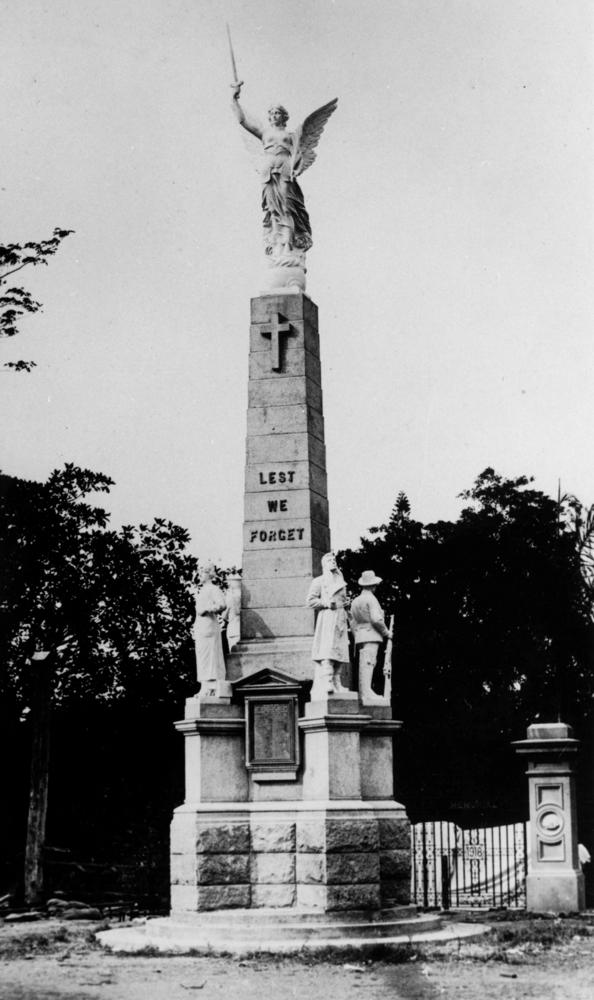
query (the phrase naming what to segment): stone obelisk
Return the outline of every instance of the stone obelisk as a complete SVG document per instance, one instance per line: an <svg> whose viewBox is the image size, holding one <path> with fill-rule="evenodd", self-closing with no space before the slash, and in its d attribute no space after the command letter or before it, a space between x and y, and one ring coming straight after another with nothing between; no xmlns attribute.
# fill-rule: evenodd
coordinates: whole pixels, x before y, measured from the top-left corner
<svg viewBox="0 0 594 1000"><path fill-rule="evenodd" d="M320 572L320 558L330 547L330 542L317 306L304 294L288 293L262 296L251 301L251 312L243 542L243 565L241 641L228 663L228 675L232 680L267 666L288 671L301 679L311 677L311 639L314 629L314 612L304 605L310 579Z"/></svg>

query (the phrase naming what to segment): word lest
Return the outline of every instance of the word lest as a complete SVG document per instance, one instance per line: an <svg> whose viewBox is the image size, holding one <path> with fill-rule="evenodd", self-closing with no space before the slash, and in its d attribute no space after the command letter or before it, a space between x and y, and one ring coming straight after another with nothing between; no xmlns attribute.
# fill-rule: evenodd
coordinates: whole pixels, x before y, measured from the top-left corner
<svg viewBox="0 0 594 1000"><path fill-rule="evenodd" d="M293 483L295 475L295 470L291 470L289 471L283 471L275 472L271 471L264 474L260 471L259 475L259 481L261 485L267 485Z"/></svg>
<svg viewBox="0 0 594 1000"><path fill-rule="evenodd" d="M257 540L262 543L267 542L301 541L303 539L305 528L290 528L288 529L254 530L250 531L250 543L254 543Z"/></svg>

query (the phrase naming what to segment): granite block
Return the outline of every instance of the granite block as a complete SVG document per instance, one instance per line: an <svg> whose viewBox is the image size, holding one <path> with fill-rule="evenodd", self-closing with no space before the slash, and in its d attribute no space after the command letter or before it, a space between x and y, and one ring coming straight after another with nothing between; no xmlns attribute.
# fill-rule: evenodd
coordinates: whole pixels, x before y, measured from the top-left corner
<svg viewBox="0 0 594 1000"><path fill-rule="evenodd" d="M381 904L379 884L336 885L326 886L326 909L330 911L339 910L379 909Z"/></svg>
<svg viewBox="0 0 594 1000"><path fill-rule="evenodd" d="M319 358L319 336L316 325L300 316L287 317L285 312L281 309L275 312L278 319L280 313L280 322L281 326L289 325L289 329L279 330L279 344L281 359L285 349L305 349ZM270 316L264 320L259 319L250 323L250 354L263 352L270 353L271 338L270 333Z"/></svg>
<svg viewBox="0 0 594 1000"><path fill-rule="evenodd" d="M275 491L257 491L246 493L244 500L244 520L249 522L256 521L287 521L311 517L323 524L328 524L328 502L326 498L315 493L309 489L299 490L280 487Z"/></svg>
<svg viewBox="0 0 594 1000"><path fill-rule="evenodd" d="M259 822L253 822L251 828L251 852L294 852L296 834L294 822L284 822L280 821L267 823Z"/></svg>
<svg viewBox="0 0 594 1000"><path fill-rule="evenodd" d="M235 853L244 854L250 851L250 827L249 822L236 822L238 823L204 824L199 824L196 833L196 849L198 853L230 854Z"/></svg>
<svg viewBox="0 0 594 1000"><path fill-rule="evenodd" d="M303 319L317 328L318 322L318 310L316 304L304 293L274 293L256 296L250 300L250 317L252 323L267 322L273 314L279 313L289 321Z"/></svg>
<svg viewBox="0 0 594 1000"><path fill-rule="evenodd" d="M314 612L306 608L280 608L256 609L247 609L242 612L241 622L242 638L247 640L253 638L272 639L276 637L291 636L313 636L314 627L313 620Z"/></svg>
<svg viewBox="0 0 594 1000"><path fill-rule="evenodd" d="M256 609L267 609L271 607L294 607L303 608L311 579L305 576L298 577L251 581L244 586L243 607L245 611L249 608Z"/></svg>
<svg viewBox="0 0 594 1000"><path fill-rule="evenodd" d="M281 488L286 491L309 489L321 496L327 497L327 476L324 468L304 459L299 461L265 461L251 464L246 468L245 489L246 493L263 492L276 492Z"/></svg>
<svg viewBox="0 0 594 1000"><path fill-rule="evenodd" d="M295 905L296 897L296 888L295 884L288 884L271 885L263 884L253 885L251 891L251 907L290 907Z"/></svg>
<svg viewBox="0 0 594 1000"><path fill-rule="evenodd" d="M291 340L283 344L282 357L282 372L272 372L270 353L265 351L251 352L249 360L249 378L250 384L261 379L269 379L273 376L280 380L289 377L303 377L321 386L321 370L320 359L315 354L300 347L290 347Z"/></svg>
<svg viewBox="0 0 594 1000"><path fill-rule="evenodd" d="M404 879L381 881L380 886L380 891L381 903L383 907L387 907L401 905L409 905L411 900L410 878L404 878Z"/></svg>
<svg viewBox="0 0 594 1000"><path fill-rule="evenodd" d="M410 874L411 862L410 850L390 850L386 851L380 851L380 871L382 880L393 880L401 878L408 878Z"/></svg>
<svg viewBox="0 0 594 1000"><path fill-rule="evenodd" d="M246 444L247 461L249 465L257 464L301 462L309 460L325 469L325 446L322 439L309 436L308 432L290 431L285 433L248 436Z"/></svg>
<svg viewBox="0 0 594 1000"><path fill-rule="evenodd" d="M325 851L326 835L326 827L324 819L309 821L298 820L296 828L296 848L298 852L309 853L317 853Z"/></svg>
<svg viewBox="0 0 594 1000"><path fill-rule="evenodd" d="M326 854L326 881L328 885L364 883L372 883L379 880L380 872L379 856L375 853L340 853L340 854Z"/></svg>
<svg viewBox="0 0 594 1000"><path fill-rule="evenodd" d="M267 550L274 552L282 551L287 554L300 548L324 550L329 542L330 534L328 524L305 518L295 518L289 519L280 518L269 520L244 522L243 533L244 559L246 554L252 551Z"/></svg>
<svg viewBox="0 0 594 1000"><path fill-rule="evenodd" d="M296 882L306 884L321 884L325 883L326 873L325 855L323 853L313 854L298 853L296 857Z"/></svg>
<svg viewBox="0 0 594 1000"><path fill-rule="evenodd" d="M317 575L319 569L322 552L309 547L301 549L261 550L244 551L243 560L243 572L246 583L254 580Z"/></svg>
<svg viewBox="0 0 594 1000"><path fill-rule="evenodd" d="M377 852L379 845L378 823L376 819L362 820L355 819L341 820L327 819L326 824L326 849L328 853L345 852L349 853L356 852Z"/></svg>
<svg viewBox="0 0 594 1000"><path fill-rule="evenodd" d="M295 853L286 853L274 852L272 853L255 853L251 855L250 874L250 880L252 884L270 884L295 883Z"/></svg>
<svg viewBox="0 0 594 1000"><path fill-rule="evenodd" d="M297 892L297 906L303 909L323 910L325 908L327 899L327 886L319 884L297 884L296 888Z"/></svg>
<svg viewBox="0 0 594 1000"><path fill-rule="evenodd" d="M288 328L279 332L279 345L281 357L287 347L294 349L305 349L304 323L302 317L291 319ZM261 352L271 353L270 319L268 318L264 321L252 322L250 326L249 344L250 354ZM287 317L281 312L281 325L286 325Z"/></svg>
<svg viewBox="0 0 594 1000"><path fill-rule="evenodd" d="M201 886L196 890L197 898L197 904L195 908L200 911L206 911L235 908L249 908L251 904L251 889L250 884L224 885Z"/></svg>
<svg viewBox="0 0 594 1000"><path fill-rule="evenodd" d="M397 849L410 851L410 824L407 818L380 818L377 820L379 832L379 845L382 850L392 850Z"/></svg>
<svg viewBox="0 0 594 1000"><path fill-rule="evenodd" d="M273 377L256 380L250 383L248 389L248 407L290 405L308 403L318 411L322 411L323 402L322 387L310 380L298 376L278 379L275 372Z"/></svg>
<svg viewBox="0 0 594 1000"><path fill-rule="evenodd" d="M322 414L309 405L304 403L302 404L273 406L267 405L249 408L247 416L247 429L248 437L266 435L305 432L324 441L324 423Z"/></svg>
<svg viewBox="0 0 594 1000"><path fill-rule="evenodd" d="M197 858L197 880L202 885L216 885L250 883L250 854L199 854Z"/></svg>

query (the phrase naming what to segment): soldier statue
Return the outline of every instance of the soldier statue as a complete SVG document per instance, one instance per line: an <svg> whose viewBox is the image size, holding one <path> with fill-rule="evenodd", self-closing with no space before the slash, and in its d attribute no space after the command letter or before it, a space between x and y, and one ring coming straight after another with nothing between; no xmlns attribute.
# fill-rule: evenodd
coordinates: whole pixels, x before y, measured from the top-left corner
<svg viewBox="0 0 594 1000"><path fill-rule="evenodd" d="M348 601L345 581L336 561L335 553L329 552L322 557L322 574L312 581L307 597L307 606L317 611L317 616L313 641L312 656L314 663L314 681L311 694L311 700L324 700L330 695L339 695L345 693L347 689L343 687L341 677L343 663L349 663L347 605Z"/></svg>
<svg viewBox="0 0 594 1000"><path fill-rule="evenodd" d="M383 640L389 638L390 633L385 623L383 611L374 593L381 580L373 571L365 570L358 581L362 589L360 595L353 600L351 607L351 626L359 659L359 696L363 704L386 704L386 699L376 694L371 687L373 674L377 661L379 647ZM389 663L385 667L389 670Z"/></svg>

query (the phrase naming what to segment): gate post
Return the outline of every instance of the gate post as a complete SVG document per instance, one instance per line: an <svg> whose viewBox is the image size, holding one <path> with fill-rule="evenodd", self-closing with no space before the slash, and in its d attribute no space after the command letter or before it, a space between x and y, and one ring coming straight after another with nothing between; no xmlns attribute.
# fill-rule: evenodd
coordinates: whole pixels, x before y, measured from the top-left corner
<svg viewBox="0 0 594 1000"><path fill-rule="evenodd" d="M527 910L535 912L575 912L585 909L584 879L578 857L574 764L579 741L572 737L572 727L559 723L529 725L526 740L513 742L517 753L527 757L530 813L530 826L526 888Z"/></svg>

